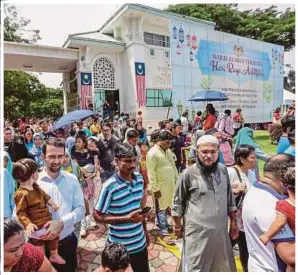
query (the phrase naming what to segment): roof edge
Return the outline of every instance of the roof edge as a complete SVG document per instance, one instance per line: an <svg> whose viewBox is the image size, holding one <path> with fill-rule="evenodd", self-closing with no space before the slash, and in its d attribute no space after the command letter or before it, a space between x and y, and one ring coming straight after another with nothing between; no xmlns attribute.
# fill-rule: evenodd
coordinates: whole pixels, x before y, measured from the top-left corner
<svg viewBox="0 0 298 275"><path fill-rule="evenodd" d="M126 46L126 43L124 42L119 42L121 41L118 42L103 40L98 39L86 38L73 37L72 39L74 40L87 41L98 42L102 43L113 44L119 46Z"/></svg>
<svg viewBox="0 0 298 275"><path fill-rule="evenodd" d="M186 19L192 21L203 23L209 25L214 26L217 24L214 22L205 20L196 18L189 16L183 15L176 13L170 12L163 10L148 6L140 4L127 4L128 6L133 8L135 7L143 9L147 9L166 15L170 15L184 19Z"/></svg>
<svg viewBox="0 0 298 275"><path fill-rule="evenodd" d="M167 15L167 17L172 16L182 19L201 23L212 26L216 26L216 23L211 21L207 21L202 19L198 19L193 17L187 16L166 11L148 6L140 4L132 4L128 3L130 4L125 4L118 9L98 30L98 32L100 32L117 16L122 12L123 12L126 7L127 9L131 8L135 10L140 10L140 9L144 10L145 9L153 11L158 13L162 15Z"/></svg>
<svg viewBox="0 0 298 275"><path fill-rule="evenodd" d="M126 7L129 7L130 4L124 4L108 19L98 30L98 32L101 32L112 20L122 12L123 12Z"/></svg>
<svg viewBox="0 0 298 275"><path fill-rule="evenodd" d="M62 46L63 48L68 43L70 38L76 35L88 34L97 32L101 33L101 32L105 27L109 25L110 22L127 8L131 8L137 10L141 9L145 9L153 11L163 15L174 16L181 19L197 22L213 26L217 25L216 24L215 22L203 20L204 19L199 19L192 17L174 13L155 8L148 6L140 4L123 4L103 25L98 29L94 31L85 32L69 34L67 39Z"/></svg>

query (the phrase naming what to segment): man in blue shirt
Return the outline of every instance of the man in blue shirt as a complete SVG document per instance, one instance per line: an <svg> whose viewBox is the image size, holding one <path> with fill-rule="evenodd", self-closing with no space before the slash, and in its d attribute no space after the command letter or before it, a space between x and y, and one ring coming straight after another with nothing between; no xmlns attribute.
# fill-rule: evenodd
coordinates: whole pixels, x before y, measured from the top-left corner
<svg viewBox="0 0 298 275"><path fill-rule="evenodd" d="M61 171L62 164L65 156L65 143L63 139L55 138L52 137L44 142L42 156L45 163L45 167L41 173L39 173L39 178L37 182L42 189L46 192L59 207L58 211L52 213L53 220L49 222L45 225L46 231L41 237L44 240L51 240L59 237L59 241L58 254L67 262L63 265L54 265L55 269L60 272L75 272L77 267L77 251L78 241L74 231L74 225L83 219L85 212L85 207L83 195L78 179L74 176L64 171Z"/></svg>
<svg viewBox="0 0 298 275"><path fill-rule="evenodd" d="M118 172L104 182L98 200L94 213L94 219L100 223L108 224L109 231L107 240L108 244L114 242L123 244L126 248L129 254L131 266L134 272L149 272L148 254L145 234L143 224L146 214L141 214L141 209L145 206L144 195L144 183L143 178L140 173L135 172L137 160L137 157L133 147L128 144L118 144L115 154L115 158L116 164L119 169Z"/></svg>
<svg viewBox="0 0 298 275"><path fill-rule="evenodd" d="M285 150L285 154L288 154L293 156L294 158L295 156L295 128L291 128L288 134L288 138L290 145L286 151Z"/></svg>
<svg viewBox="0 0 298 275"><path fill-rule="evenodd" d="M287 150L290 145L290 143L288 139L288 133L290 128L295 127L295 117L289 117L287 116L283 118L281 122L282 124L283 135L280 138L277 148L277 154L282 154Z"/></svg>
<svg viewBox="0 0 298 275"><path fill-rule="evenodd" d="M70 135L66 140L66 144L65 144L67 149L68 149L70 153L72 149L72 148L75 144L75 139L76 131L74 129L70 129L69 134Z"/></svg>

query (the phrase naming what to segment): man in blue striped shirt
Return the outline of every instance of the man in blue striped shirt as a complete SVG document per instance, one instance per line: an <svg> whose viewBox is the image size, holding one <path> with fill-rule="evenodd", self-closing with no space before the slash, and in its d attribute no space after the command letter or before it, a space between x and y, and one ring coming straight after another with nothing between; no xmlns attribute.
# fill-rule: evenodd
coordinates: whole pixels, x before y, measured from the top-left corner
<svg viewBox="0 0 298 275"><path fill-rule="evenodd" d="M107 241L109 243L113 242L123 244L129 252L131 266L134 272L149 272L148 254L145 234L142 222L145 220L146 214L142 214L141 210L144 206L144 183L143 178L140 173L135 172L137 159L134 149L130 144L118 144L115 154L115 162L120 170L107 180L103 184L94 213L94 218L97 222L108 224L109 230Z"/></svg>

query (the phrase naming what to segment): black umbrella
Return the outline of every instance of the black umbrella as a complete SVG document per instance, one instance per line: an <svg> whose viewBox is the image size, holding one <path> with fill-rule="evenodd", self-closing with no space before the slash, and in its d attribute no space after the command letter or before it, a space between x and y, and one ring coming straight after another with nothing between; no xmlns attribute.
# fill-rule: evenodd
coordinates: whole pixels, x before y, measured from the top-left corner
<svg viewBox="0 0 298 275"><path fill-rule="evenodd" d="M188 101L200 102L207 101L209 102L214 101L225 101L230 99L222 92L209 90L205 90L207 91L202 91L198 92L189 99Z"/></svg>

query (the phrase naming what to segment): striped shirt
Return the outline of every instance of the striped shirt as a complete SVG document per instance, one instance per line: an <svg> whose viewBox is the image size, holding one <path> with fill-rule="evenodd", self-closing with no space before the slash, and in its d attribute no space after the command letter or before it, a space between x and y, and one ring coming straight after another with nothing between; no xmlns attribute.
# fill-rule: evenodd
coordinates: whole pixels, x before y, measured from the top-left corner
<svg viewBox="0 0 298 275"><path fill-rule="evenodd" d="M103 184L96 207L97 211L103 214L119 216L125 216L132 212L141 208L141 200L144 194L144 183L143 178L140 173L134 171L132 183L127 182L116 173ZM120 223L109 225L108 242L114 242L123 244L127 249L130 254L136 253L145 249L147 245L142 222L137 223Z"/></svg>

